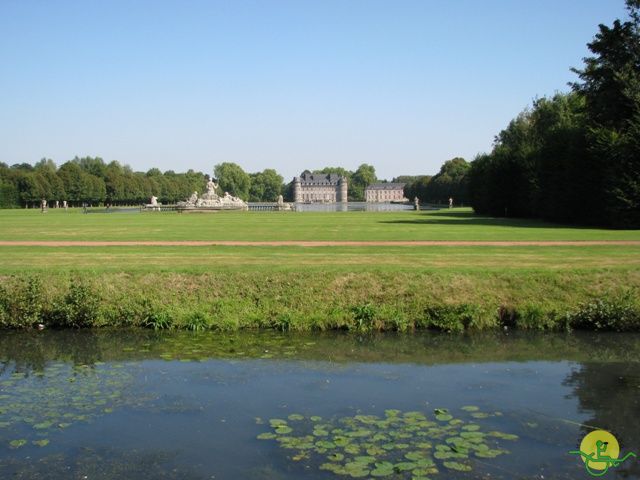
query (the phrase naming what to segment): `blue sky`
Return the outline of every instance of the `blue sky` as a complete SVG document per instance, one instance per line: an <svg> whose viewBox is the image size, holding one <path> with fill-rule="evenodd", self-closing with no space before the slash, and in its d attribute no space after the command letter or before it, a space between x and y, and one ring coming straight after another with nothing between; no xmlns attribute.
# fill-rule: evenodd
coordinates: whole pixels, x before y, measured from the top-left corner
<svg viewBox="0 0 640 480"><path fill-rule="evenodd" d="M212 171L213 165L225 161L237 162L249 173L273 167L287 179L304 170L336 165L355 170L362 162L374 165L380 179L405 174L434 174L445 160L458 156L471 160L477 153L490 150L494 136L536 97L568 90L567 83L576 79L569 67L579 67L599 23L611 24L615 18L625 18L624 0L423 0L159 1L60 1L0 0L0 161L10 164L51 158L59 164L76 156L97 156L131 165L135 170L160 169Z"/></svg>

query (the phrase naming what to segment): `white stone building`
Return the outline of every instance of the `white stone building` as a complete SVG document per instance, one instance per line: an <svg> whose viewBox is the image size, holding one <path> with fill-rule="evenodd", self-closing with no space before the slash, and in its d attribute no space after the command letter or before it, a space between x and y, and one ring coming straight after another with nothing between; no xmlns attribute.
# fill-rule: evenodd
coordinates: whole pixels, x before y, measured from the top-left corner
<svg viewBox="0 0 640 480"><path fill-rule="evenodd" d="M404 190L405 183L376 183L368 186L365 190L365 201L375 203L401 202L407 200L404 196Z"/></svg>
<svg viewBox="0 0 640 480"><path fill-rule="evenodd" d="M347 202L347 179L337 174L314 174L308 171L304 171L299 177L294 177L294 194L295 202L300 203L326 203Z"/></svg>

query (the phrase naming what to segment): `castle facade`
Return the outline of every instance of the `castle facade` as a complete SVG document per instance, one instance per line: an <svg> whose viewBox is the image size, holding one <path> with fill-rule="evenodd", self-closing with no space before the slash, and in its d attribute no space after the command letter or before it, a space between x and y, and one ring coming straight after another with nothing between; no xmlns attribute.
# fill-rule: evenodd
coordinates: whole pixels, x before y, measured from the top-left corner
<svg viewBox="0 0 640 480"><path fill-rule="evenodd" d="M294 198L296 203L332 203L347 202L347 194L348 186L346 178L337 174L315 174L305 170L300 176L293 179L294 185Z"/></svg>

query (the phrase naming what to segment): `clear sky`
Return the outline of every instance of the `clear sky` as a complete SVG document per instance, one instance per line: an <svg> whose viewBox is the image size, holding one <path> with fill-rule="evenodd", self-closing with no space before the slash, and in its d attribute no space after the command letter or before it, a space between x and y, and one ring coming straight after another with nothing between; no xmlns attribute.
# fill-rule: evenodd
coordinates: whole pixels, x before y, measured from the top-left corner
<svg viewBox="0 0 640 480"><path fill-rule="evenodd" d="M117 160L142 172L154 167L184 171L190 168L210 172L215 164L225 161L237 162L249 173L273 167L287 179L305 170L339 165L352 170L362 163L373 164L380 179L405 174L434 174L445 160L458 156L471 160L478 153L490 150L494 136L536 97L568 90L567 83L576 79L569 67L579 67L599 23L611 24L615 18L626 18L623 0L326 0L198 1L0 0L0 161L11 164L51 158L59 165L76 156L101 156L106 161Z"/></svg>

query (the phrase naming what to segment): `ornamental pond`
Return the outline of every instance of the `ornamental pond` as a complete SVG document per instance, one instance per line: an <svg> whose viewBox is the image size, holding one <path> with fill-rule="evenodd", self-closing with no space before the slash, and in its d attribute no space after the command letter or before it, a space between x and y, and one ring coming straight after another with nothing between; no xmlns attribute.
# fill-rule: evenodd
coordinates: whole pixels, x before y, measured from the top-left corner
<svg viewBox="0 0 640 480"><path fill-rule="evenodd" d="M568 451L577 449L582 438L596 427L615 434L623 451L640 452L640 335L593 333L553 334L498 332L451 335L430 333L369 335L330 333L306 335L269 332L251 333L100 331L1 332L0 339L0 478L25 479L348 479L352 478L433 479L589 478L582 461ZM632 459L608 471L605 478L640 478L640 462Z"/></svg>

